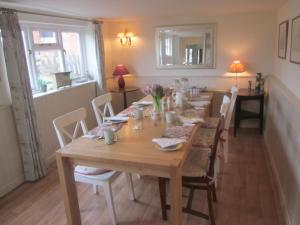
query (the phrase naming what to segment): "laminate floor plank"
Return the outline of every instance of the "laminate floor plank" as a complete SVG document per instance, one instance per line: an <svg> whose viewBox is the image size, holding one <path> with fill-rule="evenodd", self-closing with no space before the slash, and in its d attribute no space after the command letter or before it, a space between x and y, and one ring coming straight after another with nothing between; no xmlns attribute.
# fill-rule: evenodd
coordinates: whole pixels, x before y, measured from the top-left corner
<svg viewBox="0 0 300 225"><path fill-rule="evenodd" d="M285 225L279 202L278 191L276 187L262 137L256 129L240 129L236 138L230 135L229 142L230 149L229 154L229 162L225 164L221 157L221 172L218 177L217 196L219 201L214 204L215 219L217 225ZM56 165L52 164L49 169L49 173L46 178L34 183L25 183L4 197L0 199L0 225L67 225L62 197L60 189ZM155 177L143 176L140 180L133 174L133 179L137 200L132 202L129 198L129 192L124 173L112 185L114 199L118 221L120 225L165 225L169 223L162 220L161 216L158 183ZM112 224L107 208L103 190L99 189L99 195L94 195L91 185L77 183L77 189L82 221L83 225L108 225ZM194 197L193 208L207 213L206 193L202 191L196 191ZM210 222L204 219L183 213L183 225L210 225ZM186 202L188 191L183 190L184 202Z"/></svg>

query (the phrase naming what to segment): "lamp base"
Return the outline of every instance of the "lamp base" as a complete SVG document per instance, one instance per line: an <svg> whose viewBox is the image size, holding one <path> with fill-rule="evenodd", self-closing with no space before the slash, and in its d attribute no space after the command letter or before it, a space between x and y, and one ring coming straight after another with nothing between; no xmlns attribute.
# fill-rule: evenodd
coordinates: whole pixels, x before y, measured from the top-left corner
<svg viewBox="0 0 300 225"><path fill-rule="evenodd" d="M119 75L118 82L119 89L124 89L125 87L125 81L122 75L120 77Z"/></svg>

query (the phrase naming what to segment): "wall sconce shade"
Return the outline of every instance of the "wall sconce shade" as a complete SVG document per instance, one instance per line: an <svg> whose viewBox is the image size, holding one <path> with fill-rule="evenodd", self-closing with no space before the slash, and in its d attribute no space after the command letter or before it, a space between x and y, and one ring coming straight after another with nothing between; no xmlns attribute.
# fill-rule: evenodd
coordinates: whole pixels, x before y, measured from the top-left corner
<svg viewBox="0 0 300 225"><path fill-rule="evenodd" d="M125 87L125 81L123 77L123 75L129 74L129 72L125 66L121 64L117 65L113 73L114 76L118 76L118 83L119 89L124 89Z"/></svg>
<svg viewBox="0 0 300 225"><path fill-rule="evenodd" d="M121 45L124 46L129 45L127 46L131 46L131 45L133 34L132 32L127 32L127 31L126 29L124 33L118 33L117 37L118 36L119 37Z"/></svg>
<svg viewBox="0 0 300 225"><path fill-rule="evenodd" d="M229 70L230 73L235 73L236 83L236 88L237 86L238 73L242 73L245 72L245 66L239 61L232 61L234 62L230 65Z"/></svg>

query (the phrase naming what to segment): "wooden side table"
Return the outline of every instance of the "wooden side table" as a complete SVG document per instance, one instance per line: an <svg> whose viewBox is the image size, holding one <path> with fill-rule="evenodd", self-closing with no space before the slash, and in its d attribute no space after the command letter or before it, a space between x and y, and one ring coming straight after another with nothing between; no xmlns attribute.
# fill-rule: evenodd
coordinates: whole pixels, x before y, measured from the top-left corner
<svg viewBox="0 0 300 225"><path fill-rule="evenodd" d="M140 89L137 87L125 87L124 89L114 88L110 89L109 91L113 93L119 93L123 95L123 99L124 109L128 108L127 107L127 93L130 92L136 91Z"/></svg>
<svg viewBox="0 0 300 225"><path fill-rule="evenodd" d="M240 89L237 96L236 103L235 119L234 126L234 136L236 136L237 129L240 125L240 121L244 119L259 119L260 128L260 132L262 135L263 129L263 124L264 104L264 93L258 92L254 90L249 91L248 89ZM242 101L247 101L249 100L255 100L259 101L260 105L260 109L258 113L254 112L251 112L244 110L241 109Z"/></svg>

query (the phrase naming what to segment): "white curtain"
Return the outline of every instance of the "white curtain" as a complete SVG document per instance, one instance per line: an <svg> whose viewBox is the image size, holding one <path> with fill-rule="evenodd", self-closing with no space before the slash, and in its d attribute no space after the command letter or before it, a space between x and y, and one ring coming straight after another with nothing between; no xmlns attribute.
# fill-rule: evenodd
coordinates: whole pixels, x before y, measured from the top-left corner
<svg viewBox="0 0 300 225"><path fill-rule="evenodd" d="M98 84L97 87L97 94L98 96L107 92L106 84L105 68L105 64L104 60L105 58L104 51L104 44L102 30L102 26L101 22L97 21L94 21L95 31L95 47L96 51L97 67L97 72L96 79Z"/></svg>
<svg viewBox="0 0 300 225"><path fill-rule="evenodd" d="M17 14L14 10L6 9L1 8L0 22L1 32L3 40L3 47L8 78L11 94L12 106L16 125L19 148L21 153L25 178L26 181L34 181L39 179L46 175L46 171L45 161L42 153L34 106L28 71L26 61L22 36Z"/></svg>

